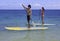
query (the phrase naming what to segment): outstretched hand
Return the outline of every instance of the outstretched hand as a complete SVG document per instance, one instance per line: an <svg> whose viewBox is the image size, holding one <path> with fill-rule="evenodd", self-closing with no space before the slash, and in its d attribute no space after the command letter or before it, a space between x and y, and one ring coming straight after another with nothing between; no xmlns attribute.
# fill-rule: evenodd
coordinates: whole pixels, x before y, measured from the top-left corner
<svg viewBox="0 0 60 41"><path fill-rule="evenodd" d="M26 8L22 3L22 5L26 10Z"/></svg>
<svg viewBox="0 0 60 41"><path fill-rule="evenodd" d="M24 6L23 3L22 6Z"/></svg>

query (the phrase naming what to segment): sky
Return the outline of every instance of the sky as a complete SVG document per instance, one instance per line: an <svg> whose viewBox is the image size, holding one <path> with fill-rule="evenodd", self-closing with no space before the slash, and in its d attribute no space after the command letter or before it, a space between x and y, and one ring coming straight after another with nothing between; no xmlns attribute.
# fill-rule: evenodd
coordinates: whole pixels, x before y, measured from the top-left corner
<svg viewBox="0 0 60 41"><path fill-rule="evenodd" d="M60 0L0 0L0 9L23 9L22 4L23 4L27 7L28 4L30 4L33 10L34 9L41 9L41 7L44 7L46 9L60 9Z"/></svg>

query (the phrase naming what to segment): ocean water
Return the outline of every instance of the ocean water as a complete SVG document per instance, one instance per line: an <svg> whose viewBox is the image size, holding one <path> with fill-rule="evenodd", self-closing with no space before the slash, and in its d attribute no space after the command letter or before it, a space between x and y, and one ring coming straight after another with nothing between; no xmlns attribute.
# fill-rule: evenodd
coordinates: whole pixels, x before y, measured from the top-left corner
<svg viewBox="0 0 60 41"><path fill-rule="evenodd" d="M9 31L4 28L4 27L8 26L19 27L27 27L26 23L27 23L26 17L26 13L25 10L0 10L0 41L60 41L60 10L45 10L44 23L51 24L55 24L57 25L45 26L48 27L48 30L42 30L28 31ZM37 23L41 23L41 10L32 10L31 22L30 23L32 23L32 21L36 22Z"/></svg>

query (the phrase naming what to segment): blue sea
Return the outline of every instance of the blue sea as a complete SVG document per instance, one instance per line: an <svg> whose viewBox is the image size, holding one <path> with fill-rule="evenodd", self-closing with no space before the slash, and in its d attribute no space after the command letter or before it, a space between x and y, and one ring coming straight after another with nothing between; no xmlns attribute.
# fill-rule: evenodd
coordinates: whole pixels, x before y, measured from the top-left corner
<svg viewBox="0 0 60 41"><path fill-rule="evenodd" d="M0 10L0 41L60 41L60 10L45 10L44 17L44 23L49 24L55 24L57 25L52 25L48 26L50 25L44 27L48 27L48 29L46 30L39 30L25 31L9 31L4 28L7 26L11 27L9 26L16 27L27 27L26 23L27 24L26 14L27 15L25 10ZM31 20L30 23L32 23L32 21L36 22L37 23L41 23L42 22L41 19L41 10L32 10Z"/></svg>

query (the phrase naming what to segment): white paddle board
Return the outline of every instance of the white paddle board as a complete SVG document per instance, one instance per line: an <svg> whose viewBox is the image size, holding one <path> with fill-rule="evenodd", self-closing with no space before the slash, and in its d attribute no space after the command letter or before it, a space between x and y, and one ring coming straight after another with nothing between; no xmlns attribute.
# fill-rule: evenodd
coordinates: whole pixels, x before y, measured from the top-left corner
<svg viewBox="0 0 60 41"><path fill-rule="evenodd" d="M38 23L34 23L33 25L43 25L39 23ZM54 25L56 24L42 24L44 25Z"/></svg>

